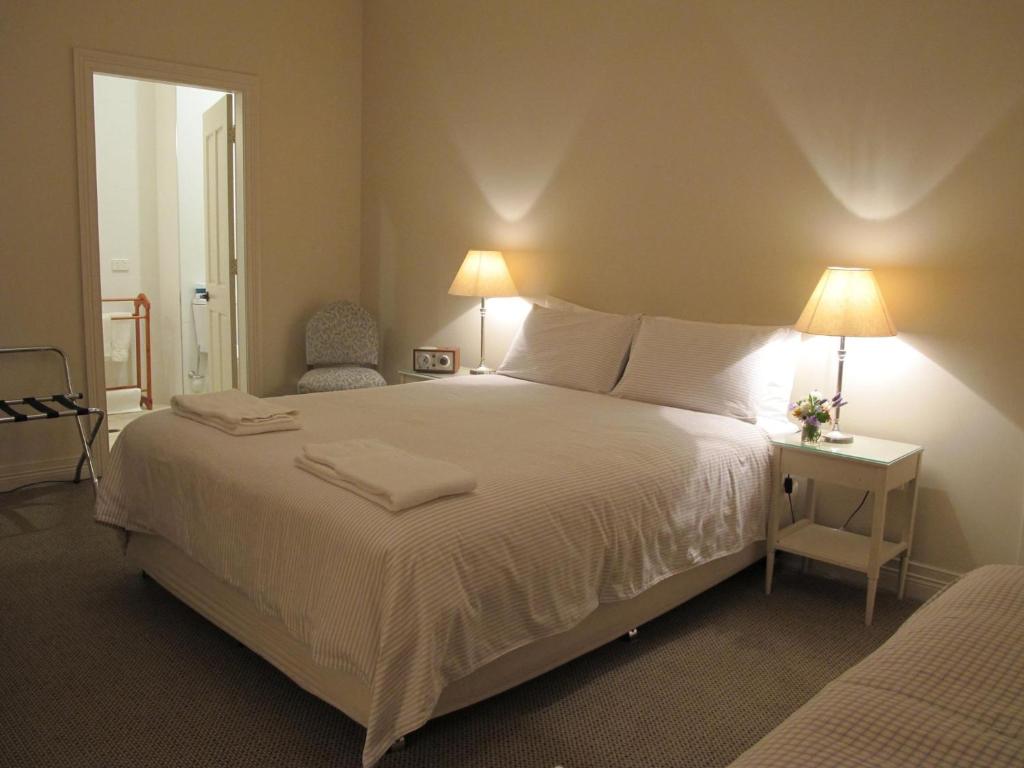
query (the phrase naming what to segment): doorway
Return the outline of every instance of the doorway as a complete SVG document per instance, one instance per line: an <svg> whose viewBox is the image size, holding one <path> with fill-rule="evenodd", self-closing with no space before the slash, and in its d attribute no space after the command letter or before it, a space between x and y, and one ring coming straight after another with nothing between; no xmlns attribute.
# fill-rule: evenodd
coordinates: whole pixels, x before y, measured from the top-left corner
<svg viewBox="0 0 1024 768"><path fill-rule="evenodd" d="M254 77L89 51L75 50L79 158L88 398L108 409L111 438L127 421L168 405L174 395L234 388L258 392L250 354L258 312L255 257L258 253L253 211L255 111L258 93Z"/></svg>
<svg viewBox="0 0 1024 768"><path fill-rule="evenodd" d="M104 373L111 443L120 428L142 413L167 407L173 395L199 393L238 386L237 314L239 309L234 229L233 95L226 92L124 77L93 75Z"/></svg>

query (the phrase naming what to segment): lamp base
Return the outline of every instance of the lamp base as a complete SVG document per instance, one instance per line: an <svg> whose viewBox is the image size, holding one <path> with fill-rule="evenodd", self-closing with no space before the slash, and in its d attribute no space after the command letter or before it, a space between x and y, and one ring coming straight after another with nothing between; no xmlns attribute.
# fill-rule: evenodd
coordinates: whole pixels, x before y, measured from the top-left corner
<svg viewBox="0 0 1024 768"><path fill-rule="evenodd" d="M823 439L827 442L832 443L848 444L854 442L854 436L840 431L837 429L823 435Z"/></svg>
<svg viewBox="0 0 1024 768"><path fill-rule="evenodd" d="M482 364L477 367L469 370L470 374L478 375L489 374L494 374L495 370L483 364Z"/></svg>

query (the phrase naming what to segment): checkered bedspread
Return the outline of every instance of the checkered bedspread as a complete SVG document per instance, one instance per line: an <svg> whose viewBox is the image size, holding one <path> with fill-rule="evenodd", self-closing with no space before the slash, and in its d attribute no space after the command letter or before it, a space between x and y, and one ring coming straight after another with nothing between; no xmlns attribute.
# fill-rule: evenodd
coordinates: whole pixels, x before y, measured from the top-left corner
<svg viewBox="0 0 1024 768"><path fill-rule="evenodd" d="M995 565L975 569L917 611L880 649L836 680L732 764L734 768L811 766L850 767L879 766L1024 767L1024 567Z"/></svg>

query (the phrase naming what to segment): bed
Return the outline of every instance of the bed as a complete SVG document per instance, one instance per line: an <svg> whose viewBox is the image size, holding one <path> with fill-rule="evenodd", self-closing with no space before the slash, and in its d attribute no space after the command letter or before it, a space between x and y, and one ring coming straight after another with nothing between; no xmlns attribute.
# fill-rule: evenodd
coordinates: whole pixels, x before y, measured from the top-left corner
<svg viewBox="0 0 1024 768"><path fill-rule="evenodd" d="M770 448L763 429L733 418L644 403L494 375L275 399L301 410L302 430L236 438L164 411L135 421L119 436L98 499L96 519L129 530L128 556L162 585L308 689L368 729L362 763L373 766L395 741L432 718L486 698L580 655L698 594L762 557L766 510L770 497ZM373 436L411 452L451 461L477 474L477 491L394 513L307 474L292 463L305 443Z"/></svg>
<svg viewBox="0 0 1024 768"><path fill-rule="evenodd" d="M785 768L802 765L821 765L833 768L858 768L865 766L948 768L1012 768L1024 765L1024 566L990 565L970 572L918 610L883 646L835 680L732 764L732 768Z"/></svg>

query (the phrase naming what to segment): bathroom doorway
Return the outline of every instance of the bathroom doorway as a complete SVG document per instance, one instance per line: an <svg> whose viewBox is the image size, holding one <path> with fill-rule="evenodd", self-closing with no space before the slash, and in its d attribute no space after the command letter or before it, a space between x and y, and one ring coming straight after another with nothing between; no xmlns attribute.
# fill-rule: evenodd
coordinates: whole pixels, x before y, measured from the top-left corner
<svg viewBox="0 0 1024 768"><path fill-rule="evenodd" d="M97 201L104 371L111 444L122 426L145 412L167 407L172 396L238 387L238 301L234 222L234 192L233 93L146 80L97 74L93 81Z"/></svg>
<svg viewBox="0 0 1024 768"><path fill-rule="evenodd" d="M87 402L112 411L112 426L167 405L174 395L234 387L260 395L258 330L261 316L257 177L259 81L253 75L76 48L74 58ZM96 453L101 473L107 458L107 440L102 440Z"/></svg>

